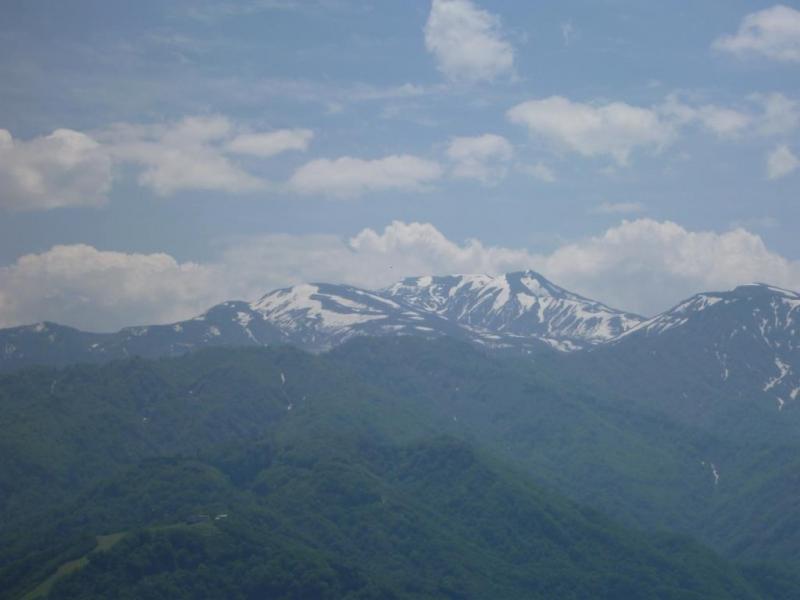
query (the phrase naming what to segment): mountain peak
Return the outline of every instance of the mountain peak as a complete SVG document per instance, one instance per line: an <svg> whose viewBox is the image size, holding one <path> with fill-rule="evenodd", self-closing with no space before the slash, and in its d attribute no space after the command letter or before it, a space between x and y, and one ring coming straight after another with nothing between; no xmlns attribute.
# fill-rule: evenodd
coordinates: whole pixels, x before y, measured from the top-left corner
<svg viewBox="0 0 800 600"><path fill-rule="evenodd" d="M800 300L800 294L794 291L760 282L752 282L754 283L743 284L736 287L729 294L742 298L759 297L775 295L790 299L796 299Z"/></svg>
<svg viewBox="0 0 800 600"><path fill-rule="evenodd" d="M613 338L642 321L641 317L621 312L566 290L554 284L536 271L526 270L500 275L483 274L411 277L382 290L382 294L422 310L436 314L473 330L522 337L536 337L561 350L574 350L587 345L593 345Z"/></svg>

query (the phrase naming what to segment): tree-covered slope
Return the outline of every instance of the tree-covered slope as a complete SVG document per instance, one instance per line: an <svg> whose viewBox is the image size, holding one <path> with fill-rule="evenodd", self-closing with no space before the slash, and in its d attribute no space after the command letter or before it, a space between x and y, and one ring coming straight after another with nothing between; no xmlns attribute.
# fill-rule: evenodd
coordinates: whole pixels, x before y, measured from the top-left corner
<svg viewBox="0 0 800 600"><path fill-rule="evenodd" d="M335 437L315 436L245 444L199 458L148 460L93 488L67 509L43 519L39 529L43 538L57 529L65 543L60 555L67 556L73 539L75 555L87 552L83 536L119 532L126 534L109 551L89 553L86 566L54 582L49 598L427 598L768 598L736 568L687 540L649 537L622 529L597 513L536 489L523 476L492 461L463 441L440 436L407 444L385 444L355 436ZM46 574L39 569L48 554L40 551L8 563L2 572L6 590L17 594L29 589Z"/></svg>
<svg viewBox="0 0 800 600"><path fill-rule="evenodd" d="M594 395L545 363L487 355L454 340L357 339L329 355L315 356L289 348L213 349L172 359L119 361L104 365L28 369L0 377L0 478L3 520L0 542L0 565L7 590L32 589L60 566L91 551L94 536L131 531L109 554L89 554L87 568L53 586L53 595L93 589L99 598L131 568L128 559L157 547L197 543L201 556L186 573L174 556L124 583L132 597L147 597L140 586L171 586L191 598L191 582L229 572L244 582L238 551L219 556L217 549L244 544L243 534L272 540L258 562L296 555L284 569L310 569L341 597L347 593L447 597L433 582L451 571L452 597L535 597L564 579L573 582L579 598L590 589L647 589L650 597L785 597L786 575L760 567L742 576L739 570L692 544L631 533L599 516L603 511L632 526L690 531L741 558L790 560L798 537L773 510L767 536L742 520L758 510L746 495L775 489L766 447L758 464L741 460L735 468L753 485L724 487L733 470L716 483L708 461L731 449L730 442L679 424L641 406L621 404L615 396ZM198 529L182 525L189 516L229 514ZM427 588L408 588L408 573L426 573ZM220 545L195 536L222 531ZM565 494L593 509L581 510L558 494ZM222 564L217 575L191 569ZM342 568L358 585L337 580ZM776 591L763 595L752 581ZM401 548L399 563L385 563ZM622 564L621 579L608 578Z"/></svg>

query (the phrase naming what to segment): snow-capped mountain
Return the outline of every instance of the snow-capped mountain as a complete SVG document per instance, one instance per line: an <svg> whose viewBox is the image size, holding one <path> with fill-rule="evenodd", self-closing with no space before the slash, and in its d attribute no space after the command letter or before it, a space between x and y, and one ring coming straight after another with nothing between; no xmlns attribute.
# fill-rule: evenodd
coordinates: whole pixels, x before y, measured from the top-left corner
<svg viewBox="0 0 800 600"><path fill-rule="evenodd" d="M764 285L741 286L732 291L702 293L649 320L614 309L561 288L531 270L500 276L466 275L409 278L382 290L371 291L345 285L305 284L273 291L254 302L227 301L192 319L172 324L126 328L114 333L87 333L52 323L46 323L0 330L0 370L32 364L62 364L103 361L137 355L146 357L173 356L207 346L291 344L309 351L324 351L357 336L413 335L426 337L449 336L486 347L531 353L553 348L570 353L589 348L598 357L610 355L616 366L606 365L599 370L617 373L629 367L632 373L616 379L639 378L644 383L666 370L673 372L676 387L687 377L709 377L713 386L730 386L736 393L765 394L781 409L800 398L800 295Z"/></svg>
<svg viewBox="0 0 800 600"><path fill-rule="evenodd" d="M149 357L178 355L198 348L222 345L260 345L291 344L308 351L324 351L358 335L414 335L428 337L446 335L460 339L479 340L479 336L437 315L423 312L372 292L349 286L325 284L304 284L271 292L252 303L233 301L223 303L194 318L174 324L125 328L115 333L87 333L52 323L46 323L0 330L0 367L9 368L35 363L64 364L79 361L102 361L137 355Z"/></svg>
<svg viewBox="0 0 800 600"><path fill-rule="evenodd" d="M599 302L588 299L557 286L536 272L526 271L497 276L483 275L461 275L408 278L381 291L386 295L422 310L433 313L475 330L517 336L536 337L561 350L572 350L609 341L645 321L642 317L613 309Z"/></svg>
<svg viewBox="0 0 800 600"><path fill-rule="evenodd" d="M412 335L431 337L445 335L491 347L530 352L549 347L568 352L608 340L642 320L638 317L620 312L557 287L536 273L528 272L503 276L465 275L408 279L384 290L370 291L351 286L320 283L299 285L270 292L255 302L230 301L218 305L191 320L165 325L131 327L109 334L88 333L51 323L0 330L0 368L10 368L40 362L59 364L80 361L102 361L136 355L149 357L177 355L198 348L219 345L255 345L292 344L309 351L325 351L355 336Z"/></svg>
<svg viewBox="0 0 800 600"><path fill-rule="evenodd" d="M724 292L708 292L696 295L665 312L640 324L623 334L609 345L609 352L615 347L661 362L679 360L684 366L674 370L681 373L703 372L714 387L731 390L734 394L766 398L775 409L782 410L800 400L800 294L764 284L749 284Z"/></svg>
<svg viewBox="0 0 800 600"><path fill-rule="evenodd" d="M249 306L256 320L261 320L281 331L284 341L312 350L322 350L331 348L353 337L361 335L416 335L429 336L448 335L459 338L471 337L464 329L437 315L419 310L376 293L350 286L323 284L305 284L270 292Z"/></svg>

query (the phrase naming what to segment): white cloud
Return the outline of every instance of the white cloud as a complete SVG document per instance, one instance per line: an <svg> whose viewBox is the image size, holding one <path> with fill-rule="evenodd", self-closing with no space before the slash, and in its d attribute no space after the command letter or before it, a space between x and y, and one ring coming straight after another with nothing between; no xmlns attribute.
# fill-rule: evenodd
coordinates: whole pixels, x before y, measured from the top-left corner
<svg viewBox="0 0 800 600"><path fill-rule="evenodd" d="M380 231L366 228L348 240L332 235L266 235L237 240L211 263L181 263L166 254L130 254L102 251L85 245L57 246L46 252L24 256L8 267L0 267L0 325L6 326L46 319L90 329L112 329L135 323L167 322L191 317L215 303L231 299L254 299L269 290L306 281L340 282L371 288L383 287L403 277L424 274L475 273L500 273L533 267L558 284L611 305L645 314L654 314L699 291L727 289L750 281L763 281L791 289L800 289L800 261L791 261L769 250L759 236L740 228L722 233L688 230L672 222L641 219L623 222L597 236L566 244L547 254L532 254L528 250L486 245L474 238L461 242L451 240L431 224L394 222Z"/></svg>
<svg viewBox="0 0 800 600"><path fill-rule="evenodd" d="M548 183L554 183L557 179L556 175L553 169L543 163L539 162L531 166L523 167L523 171L531 175L541 181Z"/></svg>
<svg viewBox="0 0 800 600"><path fill-rule="evenodd" d="M698 117L705 127L720 136L733 136L739 133L747 127L750 123L750 119L748 115L730 108L721 107L709 105L698 108Z"/></svg>
<svg viewBox="0 0 800 600"><path fill-rule="evenodd" d="M709 104L695 105L682 101L677 93L671 93L658 109L664 117L669 119L677 126L685 126L692 123L698 123L720 137L735 137L745 133L767 136L779 136L788 134L800 126L800 103L780 93L760 94L752 94L747 98L752 105L745 109L736 109Z"/></svg>
<svg viewBox="0 0 800 600"><path fill-rule="evenodd" d="M767 178L773 180L781 178L788 175L800 167L800 160L791 150L787 145L780 145L767 155Z"/></svg>
<svg viewBox="0 0 800 600"><path fill-rule="evenodd" d="M473 82L484 80L492 80L501 75L513 75L514 67L514 52L512 46L503 39L499 17L480 9L471 0L433 0L430 13L424 29L426 48L436 59L439 70L450 80Z"/></svg>
<svg viewBox="0 0 800 600"><path fill-rule="evenodd" d="M493 134L485 134L480 136L470 137L456 137L451 140L446 151L448 158L453 161L452 176L460 178L475 179L487 184L495 183L504 177L507 172L506 163L513 157L513 147L507 139L501 136Z"/></svg>
<svg viewBox="0 0 800 600"><path fill-rule="evenodd" d="M294 172L288 183L288 189L303 194L320 194L336 196L356 196L368 192L395 189L417 191L425 190L428 184L442 176L442 168L438 163L410 155L393 155L378 159L368 160L344 156L336 159L317 159L303 165Z"/></svg>
<svg viewBox="0 0 800 600"><path fill-rule="evenodd" d="M12 265L0 268L0 325L5 326L41 320L50 320L91 330L107 330L129 325L175 320L197 313L216 300L212 268L192 263L179 263L167 254L131 254L101 251L86 245L55 246L46 252L22 256Z"/></svg>
<svg viewBox="0 0 800 600"><path fill-rule="evenodd" d="M308 147L313 137L313 131L306 129L284 129L265 133L246 133L238 135L226 143L226 148L230 153L249 155L264 158L271 157L290 150L305 151Z"/></svg>
<svg viewBox="0 0 800 600"><path fill-rule="evenodd" d="M757 117L757 129L760 134L769 136L774 135L785 135L800 127L800 103L779 93L765 94L758 94L751 97L754 100L763 106L763 113Z"/></svg>
<svg viewBox="0 0 800 600"><path fill-rule="evenodd" d="M164 125L149 125L119 124L103 133L102 138L112 155L117 161L140 165L143 169L138 178L140 185L151 188L160 196L167 196L182 190L210 190L232 192L245 192L261 189L264 185L263 181L234 164L225 154L224 144L233 136L233 125L225 116L187 117L178 122Z"/></svg>
<svg viewBox="0 0 800 600"><path fill-rule="evenodd" d="M677 94L670 94L658 110L666 117L670 119L677 125L683 126L695 122L699 123L708 130L721 137L733 137L743 132L754 120L752 116L737 110L710 104L698 106L692 106L680 100Z"/></svg>
<svg viewBox="0 0 800 600"><path fill-rule="evenodd" d="M531 135L541 137L561 147L585 156L610 156L620 165L626 165L632 152L638 148L661 148L672 140L676 133L673 126L659 115L657 111L633 106L619 102L601 105L574 102L562 97L555 96L544 99L527 101L512 107L506 114L511 122L527 127Z"/></svg>
<svg viewBox="0 0 800 600"><path fill-rule="evenodd" d="M182 190L212 190L236 193L264 189L268 183L231 160L231 155L247 155L266 159L283 152L306 150L314 134L309 129L285 129L266 132L247 131L223 116L187 117L175 122L158 124L119 123L90 134L61 128L48 135L26 140L14 140L8 130L0 129L0 208L20 210L37 210L68 206L98 206L105 203L113 183L113 165L137 165L140 169L137 182L164 197Z"/></svg>
<svg viewBox="0 0 800 600"><path fill-rule="evenodd" d="M10 132L0 128L0 208L15 210L41 210L71 206L98 206L105 203L111 186L112 174L111 161L97 141L85 134L70 129L58 129L48 135L26 140L14 140Z"/></svg>
<svg viewBox="0 0 800 600"><path fill-rule="evenodd" d="M617 203L603 202L595 207L591 212L599 214L625 214L638 213L644 211L644 205L639 202L621 202Z"/></svg>
<svg viewBox="0 0 800 600"><path fill-rule="evenodd" d="M564 246L537 262L540 269L561 285L616 306L644 314L651 314L668 308L682 299L700 291L729 289L739 284L760 281L800 291L800 261L791 261L769 250L759 236L743 229L736 229L722 233L707 231L690 231L672 222L659 222L647 218L624 222L601 235Z"/></svg>
<svg viewBox="0 0 800 600"><path fill-rule="evenodd" d="M713 47L718 50L730 52L738 55L753 54L759 54L771 59L786 62L800 62L800 11L783 5L777 5L770 8L748 14L744 17L736 34L722 36L714 42Z"/></svg>
<svg viewBox="0 0 800 600"><path fill-rule="evenodd" d="M649 149L657 151L673 141L688 127L696 125L723 139L749 139L754 136L785 136L800 127L800 103L779 93L749 95L745 106L736 108L707 103L701 104L682 99L685 94L675 92L668 95L662 103L650 108L632 106L623 102L604 103L581 103L557 96L524 102L509 109L505 115L512 122L527 127L531 135L551 142L557 150L566 150L590 157L609 156L620 166L627 166L632 153L638 149Z"/></svg>
<svg viewBox="0 0 800 600"><path fill-rule="evenodd" d="M240 239L225 249L217 259L204 264L182 263L165 254L131 254L98 250L86 245L57 246L44 253L23 256L10 266L0 268L0 327L49 320L90 330L113 330L131 324L163 323L192 317L216 303L232 299L253 300L271 289L308 281L330 281L375 288L385 286L402 277L420 273L479 272L496 272L514 269L530 262L526 251L487 247L474 239L461 244L450 241L431 224L393 222L381 232L366 228L348 240L334 235L263 235Z"/></svg>

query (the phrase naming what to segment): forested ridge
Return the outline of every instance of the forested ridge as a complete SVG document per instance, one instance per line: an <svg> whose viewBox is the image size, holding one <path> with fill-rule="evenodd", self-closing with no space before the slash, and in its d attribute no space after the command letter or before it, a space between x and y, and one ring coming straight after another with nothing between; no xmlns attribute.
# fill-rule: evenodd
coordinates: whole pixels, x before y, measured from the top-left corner
<svg viewBox="0 0 800 600"><path fill-rule="evenodd" d="M291 348L207 350L172 359L118 361L106 365L27 369L0 376L2 523L0 585L5 597L94 598L790 598L798 583L790 560L765 563L739 558L736 547L706 547L684 534L694 523L681 502L711 503L719 493L702 468L687 473L684 488L670 490L666 484L718 440L666 420L654 412L614 409L614 398L591 395L546 366L516 358L491 356L450 340L357 340L328 355L314 356ZM116 534L112 545L96 550L97 536ZM73 560L81 564L57 579L52 574Z"/></svg>

